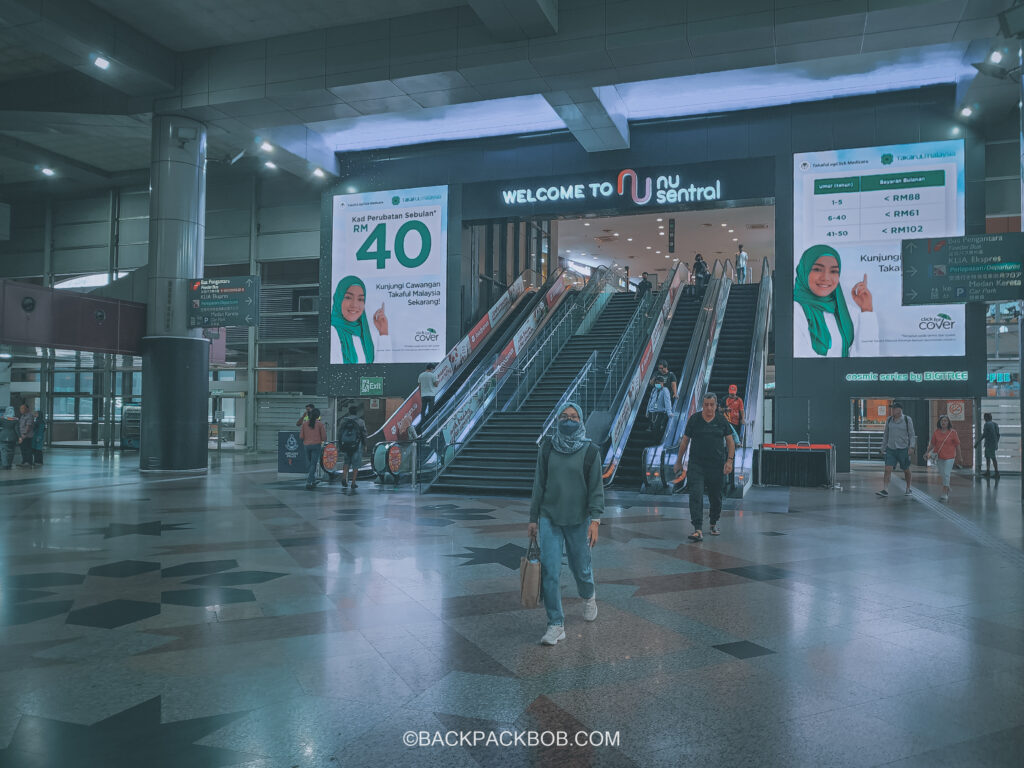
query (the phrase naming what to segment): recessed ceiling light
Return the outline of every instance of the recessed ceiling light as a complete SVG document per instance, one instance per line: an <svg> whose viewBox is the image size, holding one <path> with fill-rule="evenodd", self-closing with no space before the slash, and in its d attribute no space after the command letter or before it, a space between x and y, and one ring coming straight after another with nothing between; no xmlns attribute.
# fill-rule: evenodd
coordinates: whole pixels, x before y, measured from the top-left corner
<svg viewBox="0 0 1024 768"><path fill-rule="evenodd" d="M584 222L584 226L590 227L590 223L588 222Z"/></svg>
<svg viewBox="0 0 1024 768"><path fill-rule="evenodd" d="M734 238L736 237L732 238L733 242L738 242L738 238Z"/></svg>
<svg viewBox="0 0 1024 768"><path fill-rule="evenodd" d="M727 223L722 223L721 225L722 227L726 227L728 226Z"/></svg>
<svg viewBox="0 0 1024 768"><path fill-rule="evenodd" d="M729 229L728 231L729 233L733 233L734 231L734 229Z"/></svg>
<svg viewBox="0 0 1024 768"><path fill-rule="evenodd" d="M54 169L47 167L41 168L41 173L47 177L51 177L55 175Z"/></svg>
<svg viewBox="0 0 1024 768"><path fill-rule="evenodd" d="M632 242L633 238L630 237L628 238L627 239L628 242Z"/></svg>
<svg viewBox="0 0 1024 768"><path fill-rule="evenodd" d="M665 254L665 258L667 259L669 258L669 254Z"/></svg>
<svg viewBox="0 0 1024 768"><path fill-rule="evenodd" d="M102 70L107 70L110 66L110 61L104 57L100 56L96 56L96 57L93 61L94 65Z"/></svg>
<svg viewBox="0 0 1024 768"><path fill-rule="evenodd" d="M679 260L679 258L677 258L673 259L674 262L678 262Z"/></svg>
<svg viewBox="0 0 1024 768"><path fill-rule="evenodd" d="M619 235L619 233L615 232L614 234L613 232L613 236L618 237Z"/></svg>
<svg viewBox="0 0 1024 768"><path fill-rule="evenodd" d="M662 222L663 220L663 218L657 218L657 222Z"/></svg>
<svg viewBox="0 0 1024 768"><path fill-rule="evenodd" d="M960 134L961 130L959 126L954 126L951 131L952 135L956 136Z"/></svg>
<svg viewBox="0 0 1024 768"><path fill-rule="evenodd" d="M658 250L657 249L656 254L661 254L661 252L662 251Z"/></svg>
<svg viewBox="0 0 1024 768"><path fill-rule="evenodd" d="M647 251L652 249L652 246L646 246Z"/></svg>
<svg viewBox="0 0 1024 768"><path fill-rule="evenodd" d="M313 175L319 178L323 178L325 176L325 172L320 168L315 168L313 172Z"/></svg>
<svg viewBox="0 0 1024 768"><path fill-rule="evenodd" d="M659 236L664 236L665 234L665 232L663 231L658 232Z"/></svg>
<svg viewBox="0 0 1024 768"><path fill-rule="evenodd" d="M262 141L260 145L260 149L265 152L271 152L275 149L272 144L266 141Z"/></svg>
<svg viewBox="0 0 1024 768"><path fill-rule="evenodd" d="M277 168L276 164L271 161L267 161L263 164L269 169L275 169Z"/></svg>
<svg viewBox="0 0 1024 768"><path fill-rule="evenodd" d="M964 106L960 111L961 116L966 118L971 116L973 113L973 109L969 106Z"/></svg>
<svg viewBox="0 0 1024 768"><path fill-rule="evenodd" d="M989 57L989 61L994 64L1000 64L1003 58L1003 54L1000 50L992 51Z"/></svg>

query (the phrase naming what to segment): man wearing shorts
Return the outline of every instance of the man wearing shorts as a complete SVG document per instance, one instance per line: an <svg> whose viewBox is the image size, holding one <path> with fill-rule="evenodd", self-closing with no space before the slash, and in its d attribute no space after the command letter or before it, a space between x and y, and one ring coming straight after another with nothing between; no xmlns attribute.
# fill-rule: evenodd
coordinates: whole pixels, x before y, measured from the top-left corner
<svg viewBox="0 0 1024 768"><path fill-rule="evenodd" d="M339 453L342 463L342 487L348 488L349 468L351 468L351 487L353 491L357 488L357 478L358 470L362 460L362 448L368 436L366 425L364 420L358 416L358 406L353 405L348 408L348 415L339 421L337 431L337 442Z"/></svg>
<svg viewBox="0 0 1024 768"><path fill-rule="evenodd" d="M887 490L893 469L900 466L903 470L906 483L905 495L911 495L911 483L912 479L911 466L911 458L914 454L917 440L912 420L909 416L904 415L902 404L897 402L892 404L892 415L885 425L883 436L883 443L885 450L885 465L882 489L876 493L879 497L887 497L889 494Z"/></svg>

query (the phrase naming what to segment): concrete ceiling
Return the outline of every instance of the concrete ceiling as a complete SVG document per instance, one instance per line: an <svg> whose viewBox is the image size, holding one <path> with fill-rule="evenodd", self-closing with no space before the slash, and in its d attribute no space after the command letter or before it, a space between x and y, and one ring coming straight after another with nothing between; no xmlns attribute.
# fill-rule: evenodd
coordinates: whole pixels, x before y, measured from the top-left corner
<svg viewBox="0 0 1024 768"><path fill-rule="evenodd" d="M985 58L999 30L996 16L1011 0L588 0L167 0L0 0L0 134L7 163L0 162L0 188L22 181L21 165L75 163L108 174L146 167L150 115L155 111L181 112L208 123L212 161L225 160L266 140L276 145L275 161L282 170L308 179L315 166L337 174L336 151L537 130L569 130L589 152L629 147L629 120L713 112L942 83L956 84L961 101L993 111L1011 109L1018 101L1012 83L976 74L970 65ZM105 72L92 65L97 54L112 61Z"/></svg>

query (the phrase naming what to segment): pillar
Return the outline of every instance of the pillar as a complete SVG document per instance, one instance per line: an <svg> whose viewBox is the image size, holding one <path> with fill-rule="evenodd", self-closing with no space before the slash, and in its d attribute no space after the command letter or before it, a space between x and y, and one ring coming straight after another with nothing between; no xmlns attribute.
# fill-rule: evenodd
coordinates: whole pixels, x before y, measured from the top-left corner
<svg viewBox="0 0 1024 768"><path fill-rule="evenodd" d="M208 341L201 336L201 329L187 328L187 287L190 280L202 278L204 263L206 165L206 130L204 124L182 116L155 115L153 119L150 177L150 208L147 334L143 341L142 404L140 470L144 472L171 472L206 471L208 460Z"/></svg>

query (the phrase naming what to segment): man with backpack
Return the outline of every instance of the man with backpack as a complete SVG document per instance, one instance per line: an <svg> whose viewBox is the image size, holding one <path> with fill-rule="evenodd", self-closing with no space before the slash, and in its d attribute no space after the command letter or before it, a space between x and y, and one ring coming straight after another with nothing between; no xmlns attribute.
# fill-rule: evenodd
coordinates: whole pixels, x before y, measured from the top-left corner
<svg viewBox="0 0 1024 768"><path fill-rule="evenodd" d="M904 414L902 404L896 401L892 405L892 415L885 424L883 435L883 444L885 451L885 465L882 489L875 494L886 498L889 494L887 490L893 469L897 467L903 467L906 486L905 495L912 495L911 484L912 478L911 459L916 449L917 439L912 419Z"/></svg>
<svg viewBox="0 0 1024 768"><path fill-rule="evenodd" d="M348 471L351 467L351 487L353 491L357 489L357 478L358 470L362 460L362 449L368 436L365 420L358 416L358 406L350 405L346 416L341 419L338 425L338 449L342 462L342 486L348 489Z"/></svg>
<svg viewBox="0 0 1024 768"><path fill-rule="evenodd" d="M984 456L986 463L986 469L983 475L986 479L990 477L990 463L994 473L994 478L998 480L1000 476L996 454L1000 437L1000 431L998 425L994 421L991 413L985 413L983 416L984 423L981 437L975 444L975 449L984 442Z"/></svg>

